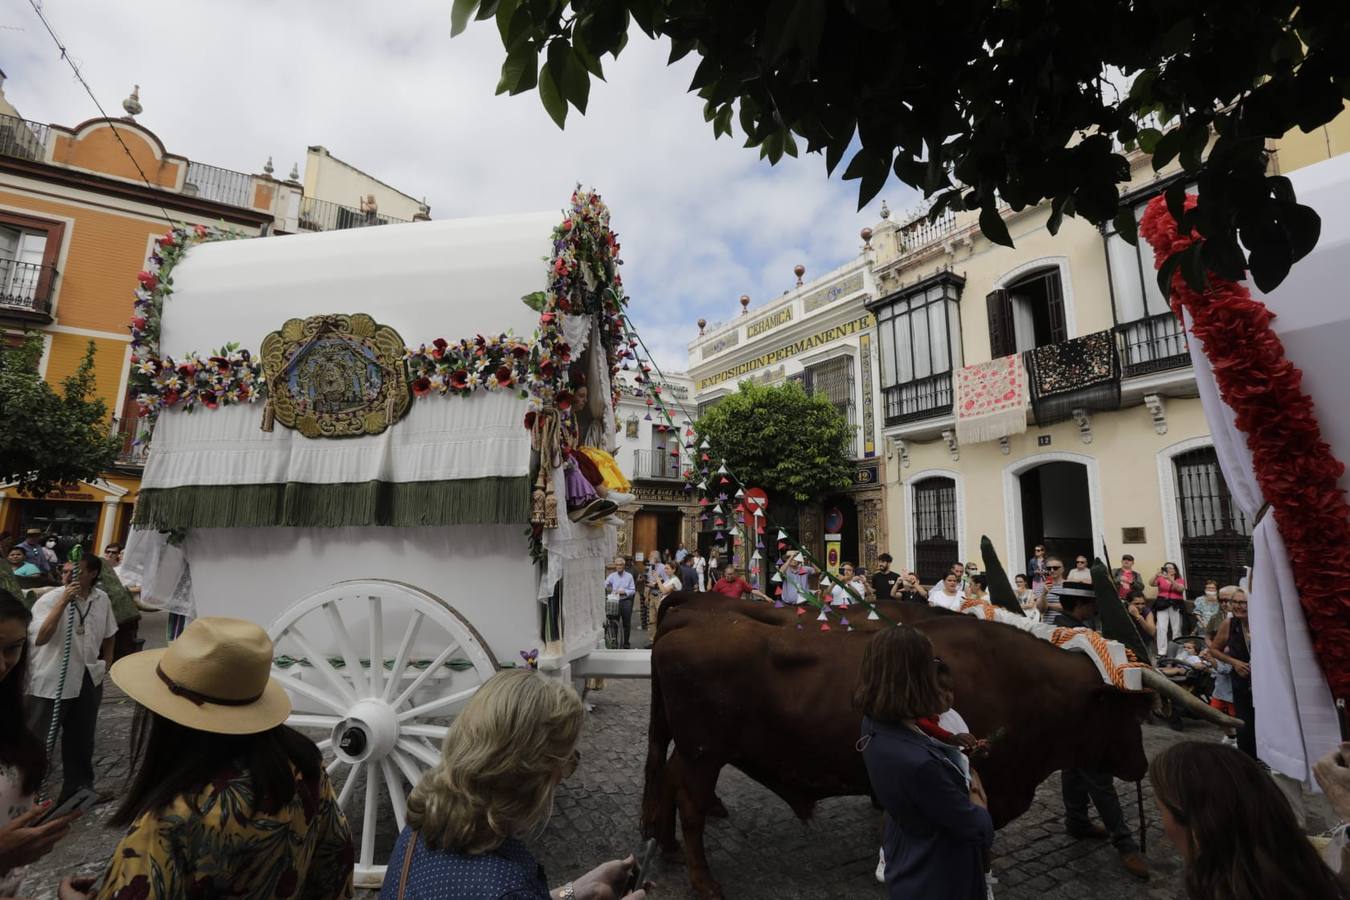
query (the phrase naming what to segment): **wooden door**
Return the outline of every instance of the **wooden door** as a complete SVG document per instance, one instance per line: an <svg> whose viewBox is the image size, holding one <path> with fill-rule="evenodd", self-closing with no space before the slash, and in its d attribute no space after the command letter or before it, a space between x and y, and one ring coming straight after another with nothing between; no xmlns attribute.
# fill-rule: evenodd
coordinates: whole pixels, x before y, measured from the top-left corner
<svg viewBox="0 0 1350 900"><path fill-rule="evenodd" d="M644 559L649 559L653 550L659 549L658 540L659 519L657 513L646 511L639 511L634 515L632 549L635 554L640 552L644 554Z"/></svg>

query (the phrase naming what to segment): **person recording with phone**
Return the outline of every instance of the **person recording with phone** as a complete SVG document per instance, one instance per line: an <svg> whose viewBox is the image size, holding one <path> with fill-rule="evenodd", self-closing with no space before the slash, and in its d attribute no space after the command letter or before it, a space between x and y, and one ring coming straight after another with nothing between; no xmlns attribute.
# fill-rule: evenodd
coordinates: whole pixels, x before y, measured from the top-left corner
<svg viewBox="0 0 1350 900"><path fill-rule="evenodd" d="M105 674L113 659L117 623L108 595L97 585L103 569L103 559L89 554L77 564L67 563L63 573L64 587L48 591L33 605L29 636L33 646L32 675L30 687L29 726L40 739L50 742L49 731L60 730L63 782L57 803L64 801L81 788L94 788L93 754Z"/></svg>
<svg viewBox="0 0 1350 900"><path fill-rule="evenodd" d="M28 627L32 617L26 606L10 592L0 590L0 720L14 725L0 730L0 897L20 896L25 867L46 855L67 835L79 813L42 820L54 809L51 801L35 804L34 800L46 768L46 754L41 738L26 727L25 690L32 651L28 643Z"/></svg>

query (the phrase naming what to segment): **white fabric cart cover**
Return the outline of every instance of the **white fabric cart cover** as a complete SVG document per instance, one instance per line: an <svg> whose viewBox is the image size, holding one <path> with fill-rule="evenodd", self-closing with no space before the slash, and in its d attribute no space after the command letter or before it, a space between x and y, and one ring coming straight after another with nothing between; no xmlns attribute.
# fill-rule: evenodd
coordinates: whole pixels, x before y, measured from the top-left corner
<svg viewBox="0 0 1350 900"><path fill-rule="evenodd" d="M407 416L381 434L339 439L310 439L279 425L271 432L261 432L262 404L161 414L155 430L137 508L137 524L160 528L251 526L401 526L527 522L529 505L529 435L521 425L527 403L513 392L481 392L470 397L436 396L414 400ZM538 316L518 298L545 287L544 255L557 214L546 213L471 220L417 223L325 233L211 243L194 247L173 273L174 292L164 303L161 351L177 359L194 350L204 354L231 341L257 355L264 336L290 319L328 313L366 313L396 330L409 346L507 332L529 340Z"/></svg>
<svg viewBox="0 0 1350 900"><path fill-rule="evenodd" d="M1269 295L1249 284L1252 295L1277 315L1271 324L1284 346L1287 358L1303 372L1302 388L1313 398L1322 435L1341 462L1350 461L1350 312L1346 305L1345 286L1350 279L1350 157L1340 156L1290 174L1299 201L1314 208L1322 218L1322 236L1313 253L1295 265L1283 283ZM1252 670L1258 756L1275 770L1312 786L1311 765L1339 741L1337 718L1329 688L1315 656L1286 550L1274 517L1267 514L1253 531L1254 554L1249 613L1252 624ZM1219 395L1213 371L1197 340L1190 340L1190 349L1200 395L1224 477L1235 501L1251 521L1255 519L1264 502L1244 433L1237 428L1233 412ZM1344 474L1339 486L1348 487Z"/></svg>

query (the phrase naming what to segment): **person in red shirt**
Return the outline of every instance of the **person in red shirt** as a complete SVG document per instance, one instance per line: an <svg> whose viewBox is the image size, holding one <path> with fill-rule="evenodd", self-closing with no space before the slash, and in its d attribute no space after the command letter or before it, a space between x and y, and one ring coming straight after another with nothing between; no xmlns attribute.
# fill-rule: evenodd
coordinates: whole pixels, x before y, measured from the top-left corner
<svg viewBox="0 0 1350 900"><path fill-rule="evenodd" d="M739 569L734 566L727 566L723 574L712 587L712 592L718 593L733 599L739 599L747 594L764 601L769 601L768 596L756 589L740 575Z"/></svg>

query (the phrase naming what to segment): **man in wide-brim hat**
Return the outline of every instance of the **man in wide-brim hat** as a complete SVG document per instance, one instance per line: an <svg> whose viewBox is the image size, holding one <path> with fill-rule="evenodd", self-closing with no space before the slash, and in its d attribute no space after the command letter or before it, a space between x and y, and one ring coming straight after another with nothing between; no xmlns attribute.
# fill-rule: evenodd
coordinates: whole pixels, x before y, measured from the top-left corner
<svg viewBox="0 0 1350 900"><path fill-rule="evenodd" d="M1080 769L1066 769L1061 772L1062 794L1065 807L1065 829L1070 836L1078 839L1111 840L1128 872L1136 878L1148 879L1149 870L1123 814L1111 774ZM1050 625L1067 628L1090 628L1097 617L1097 594L1093 585L1074 582L1066 582L1056 586L1052 593L1063 610L1052 617ZM1102 821L1102 826L1089 820L1088 807L1089 799ZM1052 564L1059 560L1047 560Z"/></svg>

